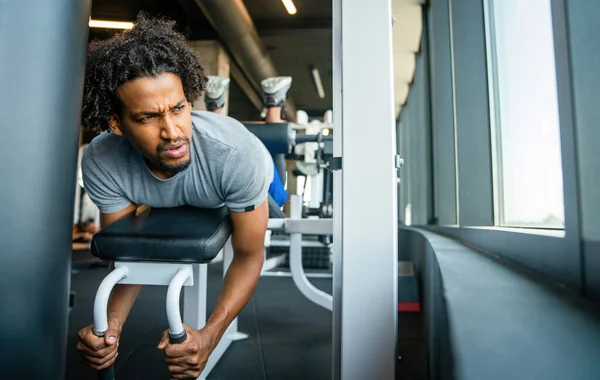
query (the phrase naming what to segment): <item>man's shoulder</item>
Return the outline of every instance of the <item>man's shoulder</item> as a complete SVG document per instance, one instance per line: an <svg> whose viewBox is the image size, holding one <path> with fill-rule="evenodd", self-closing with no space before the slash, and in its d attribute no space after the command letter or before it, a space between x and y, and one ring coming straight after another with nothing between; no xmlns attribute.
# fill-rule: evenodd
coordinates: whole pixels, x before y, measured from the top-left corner
<svg viewBox="0 0 600 380"><path fill-rule="evenodd" d="M264 144L241 123L230 117L208 112L192 112L194 139L199 142L199 150L208 161L210 166L225 172L226 180L231 179L244 182L248 179L240 175L242 171L249 173L253 172L252 168L259 168L257 171L272 170L272 159ZM229 163L231 167L224 167Z"/></svg>
<svg viewBox="0 0 600 380"><path fill-rule="evenodd" d="M240 122L233 118L229 116L207 111L195 110L191 112L192 117L192 121L194 125L200 127L204 124L214 125L219 126L225 126L244 127Z"/></svg>
<svg viewBox="0 0 600 380"><path fill-rule="evenodd" d="M93 162L97 164L102 163L103 166L110 162L114 162L118 160L117 156L124 155L128 155L131 151L130 147L126 139L107 132L104 132L92 139L88 146L83 153L82 162L83 165Z"/></svg>
<svg viewBox="0 0 600 380"><path fill-rule="evenodd" d="M192 111L192 121L194 133L198 135L202 138L209 139L234 149L238 149L248 143L248 139L255 137L244 125L235 119L228 116L218 114L206 111Z"/></svg>
<svg viewBox="0 0 600 380"><path fill-rule="evenodd" d="M125 138L117 136L112 133L106 131L101 133L97 136L93 138L89 144L89 147L93 148L94 151L98 153L113 152L123 150L124 144L122 143L127 142Z"/></svg>

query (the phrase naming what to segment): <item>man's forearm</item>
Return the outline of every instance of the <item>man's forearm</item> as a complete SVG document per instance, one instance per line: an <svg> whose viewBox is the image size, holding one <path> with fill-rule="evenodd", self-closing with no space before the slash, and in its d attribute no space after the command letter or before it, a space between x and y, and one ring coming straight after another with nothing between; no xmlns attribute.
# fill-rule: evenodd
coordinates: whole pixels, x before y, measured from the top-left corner
<svg viewBox="0 0 600 380"><path fill-rule="evenodd" d="M259 280L264 260L263 252L258 252L254 254L235 255L229 267L224 280L224 284L215 307L204 328L209 333L212 341L211 343L214 348L218 343L230 324L237 316L249 300L254 291Z"/></svg>
<svg viewBox="0 0 600 380"><path fill-rule="evenodd" d="M110 297L108 308L108 316L109 324L111 320L118 320L121 328L123 326L136 299L142 289L142 285L118 284L114 288Z"/></svg>

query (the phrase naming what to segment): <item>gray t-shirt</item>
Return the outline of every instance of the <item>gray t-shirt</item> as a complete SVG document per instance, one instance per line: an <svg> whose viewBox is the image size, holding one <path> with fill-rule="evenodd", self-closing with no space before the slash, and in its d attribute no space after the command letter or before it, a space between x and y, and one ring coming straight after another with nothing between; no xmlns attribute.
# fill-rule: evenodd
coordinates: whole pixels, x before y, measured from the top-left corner
<svg viewBox="0 0 600 380"><path fill-rule="evenodd" d="M191 164L187 169L166 180L157 178L146 165L142 156L129 142L126 138L105 132L96 137L85 151L82 161L83 178L85 189L103 214L109 214L122 210L132 203L156 208L189 205L202 208L216 208L225 205L232 211L239 212L252 210L267 199L269 186L274 174L272 159L268 151L259 139L245 128L241 123L229 117L203 111L192 111L192 138L190 146Z"/></svg>

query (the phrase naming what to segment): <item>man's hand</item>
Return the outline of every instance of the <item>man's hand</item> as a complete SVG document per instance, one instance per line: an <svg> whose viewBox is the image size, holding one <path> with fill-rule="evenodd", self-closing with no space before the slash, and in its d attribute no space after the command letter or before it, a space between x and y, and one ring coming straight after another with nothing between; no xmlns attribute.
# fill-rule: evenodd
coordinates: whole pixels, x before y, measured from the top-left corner
<svg viewBox="0 0 600 380"><path fill-rule="evenodd" d="M203 329L195 330L183 324L187 334L187 340L180 344L170 344L168 331L164 331L158 349L165 350L166 361L169 369L174 379L195 379L200 376L210 355L233 320L247 303L253 292L259 279L264 260L264 237L268 220L268 204L266 200L254 210L249 212L230 212L233 228L232 243L234 251L234 257L227 271L219 297L211 315Z"/></svg>
<svg viewBox="0 0 600 380"><path fill-rule="evenodd" d="M165 359L173 379L195 379L199 377L205 366L211 353L215 347L214 343L208 333L202 330L195 330L184 324L183 324L187 337L183 343L175 344L169 343L169 330L163 332L161 340L157 348L165 351Z"/></svg>
<svg viewBox="0 0 600 380"><path fill-rule="evenodd" d="M112 365L115 361L118 354L118 344L121 332L121 326L119 321L112 318L109 322L109 327L105 333L104 337L97 337L93 332L93 325L90 325L80 330L78 334L79 342L78 340L77 348L83 356L86 363L96 370L104 369Z"/></svg>

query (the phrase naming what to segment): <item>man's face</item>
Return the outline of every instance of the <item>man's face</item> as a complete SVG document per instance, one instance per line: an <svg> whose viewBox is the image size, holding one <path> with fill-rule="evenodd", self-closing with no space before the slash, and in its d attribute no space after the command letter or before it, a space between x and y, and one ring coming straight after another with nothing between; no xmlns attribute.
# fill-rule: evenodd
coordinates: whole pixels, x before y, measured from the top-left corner
<svg viewBox="0 0 600 380"><path fill-rule="evenodd" d="M123 84L117 91L117 95L121 101L122 107L121 115L115 115L109 122L110 128L116 135L126 136L132 144L146 159L150 168L158 177L168 178L187 168L190 163L190 144L192 137L191 106L186 99L179 77L171 73L164 73L156 77L143 77Z"/></svg>

